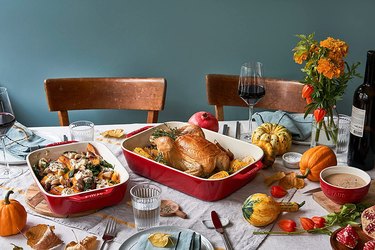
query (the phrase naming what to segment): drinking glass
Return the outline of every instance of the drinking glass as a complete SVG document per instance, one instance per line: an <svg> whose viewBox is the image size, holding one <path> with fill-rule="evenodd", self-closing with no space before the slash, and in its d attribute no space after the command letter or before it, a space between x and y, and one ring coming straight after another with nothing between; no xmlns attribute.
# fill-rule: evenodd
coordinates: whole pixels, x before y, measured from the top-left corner
<svg viewBox="0 0 375 250"><path fill-rule="evenodd" d="M15 177L22 174L22 169L11 169L7 160L6 155L6 151L5 138L7 133L11 128L15 122L15 116L13 112L8 94L6 87L0 87L0 137L1 141L3 158L4 166L0 166L0 179L7 179Z"/></svg>
<svg viewBox="0 0 375 250"><path fill-rule="evenodd" d="M263 75L262 70L262 63L258 62L249 62L242 65L239 80L238 89L238 93L241 98L245 101L249 108L249 132L241 134L240 139L246 141L251 142L252 131L252 121L253 107L265 94L264 80L262 76Z"/></svg>
<svg viewBox="0 0 375 250"><path fill-rule="evenodd" d="M159 225L161 196L161 190L158 186L151 184L140 184L133 186L130 190L131 197L135 222L136 227L138 231L147 229Z"/></svg>
<svg viewBox="0 0 375 250"><path fill-rule="evenodd" d="M79 141L93 141L94 139L94 123L90 121L77 121L73 122L69 125L71 137L72 140Z"/></svg>

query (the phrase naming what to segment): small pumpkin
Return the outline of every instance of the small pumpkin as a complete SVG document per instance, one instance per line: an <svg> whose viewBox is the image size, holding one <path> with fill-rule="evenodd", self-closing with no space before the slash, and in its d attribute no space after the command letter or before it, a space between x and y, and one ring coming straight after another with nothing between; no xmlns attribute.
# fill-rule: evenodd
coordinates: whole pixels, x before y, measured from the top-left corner
<svg viewBox="0 0 375 250"><path fill-rule="evenodd" d="M274 160L272 162L273 155L276 156L281 155L290 150L292 142L292 137L289 131L283 126L278 124L272 123L264 123L255 129L252 134L252 143L261 147L264 151L265 155L270 157L269 163L273 164ZM264 148L269 148L269 146L266 146L265 143L269 143L273 150L267 149L266 152Z"/></svg>
<svg viewBox="0 0 375 250"><path fill-rule="evenodd" d="M268 225L277 219L278 215L282 212L294 212L298 211L300 207L304 205L304 201L300 204L293 202L276 202L272 197L262 193L255 193L247 198L243 204L242 208L243 216L251 225L259 227Z"/></svg>
<svg viewBox="0 0 375 250"><path fill-rule="evenodd" d="M307 178L311 181L318 182L320 177L320 172L324 169L328 167L337 165L337 158L335 154L332 149L327 146L321 145L309 149L303 153L302 157L299 164L300 168L300 171L303 175L298 177Z"/></svg>
<svg viewBox="0 0 375 250"><path fill-rule="evenodd" d="M10 190L6 194L4 200L0 200L0 236L7 236L17 234L25 227L27 219L27 214L25 208L17 201L13 199L10 200L9 197L14 191Z"/></svg>

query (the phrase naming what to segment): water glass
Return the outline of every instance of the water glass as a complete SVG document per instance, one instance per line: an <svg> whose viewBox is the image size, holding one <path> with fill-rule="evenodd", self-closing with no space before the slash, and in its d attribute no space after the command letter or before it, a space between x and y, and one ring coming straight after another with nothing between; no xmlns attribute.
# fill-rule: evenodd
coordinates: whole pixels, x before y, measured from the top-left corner
<svg viewBox="0 0 375 250"><path fill-rule="evenodd" d="M350 124L351 120L350 116L339 114L338 131L338 138L336 148L336 154L340 154L345 153L347 152L349 140L350 130Z"/></svg>
<svg viewBox="0 0 375 250"><path fill-rule="evenodd" d="M72 140L79 141L93 141L94 139L94 123L93 123L90 121L78 121L71 123L69 126L71 137Z"/></svg>
<svg viewBox="0 0 375 250"><path fill-rule="evenodd" d="M160 212L160 208L161 198L160 200L161 192L161 188L153 184L139 184L132 187L130 191L132 202L135 225L138 231L144 230L159 225Z"/></svg>

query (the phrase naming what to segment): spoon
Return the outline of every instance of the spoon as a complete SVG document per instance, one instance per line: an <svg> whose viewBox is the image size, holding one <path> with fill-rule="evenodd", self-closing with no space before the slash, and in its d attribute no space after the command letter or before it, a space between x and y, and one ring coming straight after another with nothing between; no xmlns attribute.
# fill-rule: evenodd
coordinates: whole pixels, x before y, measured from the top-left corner
<svg viewBox="0 0 375 250"><path fill-rule="evenodd" d="M184 219L188 218L187 217L187 214L181 211L179 205L173 201L171 200L161 200L160 212L160 216L172 216L176 215Z"/></svg>

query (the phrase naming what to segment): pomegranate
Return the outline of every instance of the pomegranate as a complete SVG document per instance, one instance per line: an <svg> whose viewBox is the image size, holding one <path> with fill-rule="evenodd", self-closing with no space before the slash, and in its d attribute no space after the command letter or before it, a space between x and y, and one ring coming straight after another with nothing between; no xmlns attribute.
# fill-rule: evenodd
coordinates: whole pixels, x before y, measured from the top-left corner
<svg viewBox="0 0 375 250"><path fill-rule="evenodd" d="M217 120L215 116L208 112L204 111L200 111L192 115L188 121L188 123L200 126L202 128L203 128L217 132L218 132L219 128L218 120Z"/></svg>

